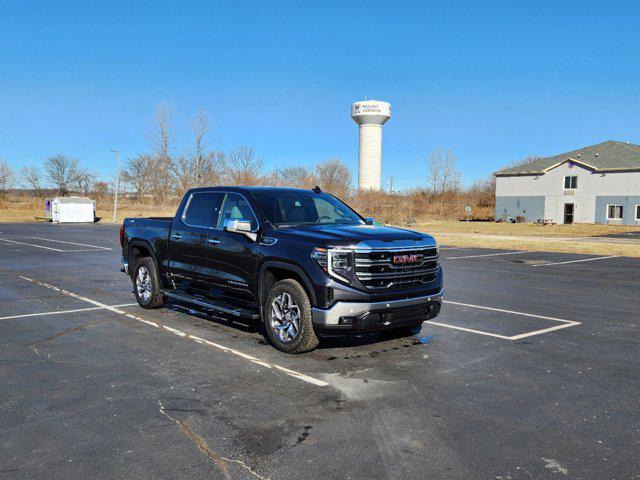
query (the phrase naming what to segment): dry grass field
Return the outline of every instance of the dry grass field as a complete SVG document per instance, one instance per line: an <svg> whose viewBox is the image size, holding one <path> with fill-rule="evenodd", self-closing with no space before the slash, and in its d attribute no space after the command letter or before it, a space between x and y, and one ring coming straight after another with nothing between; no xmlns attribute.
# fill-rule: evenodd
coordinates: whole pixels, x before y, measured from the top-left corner
<svg viewBox="0 0 640 480"><path fill-rule="evenodd" d="M0 223L5 222L15 223L24 222L44 221L44 199L19 197L12 196L0 199ZM177 207L177 202L166 206L161 206L150 204L134 203L127 199L122 199L119 204L117 214L117 223L121 222L126 217L163 216L173 216ZM96 215L99 223L113 223L113 203L104 201L98 201Z"/></svg>
<svg viewBox="0 0 640 480"><path fill-rule="evenodd" d="M432 234L442 243L451 246L493 248L511 250L544 251L553 252L640 257L640 240L631 238L608 238L602 236L631 232L640 232L640 227L582 224L546 226L534 224L513 224L489 222L434 221L420 223L412 228Z"/></svg>
<svg viewBox="0 0 640 480"><path fill-rule="evenodd" d="M640 231L640 227L585 224L559 225L542 225L527 223L514 224L508 223L483 222L447 221L425 221L415 225L418 229L431 231L435 233L454 234L515 236L532 237L554 237L565 238L590 237L627 232Z"/></svg>
<svg viewBox="0 0 640 480"><path fill-rule="evenodd" d="M408 227L433 234L441 243L451 246L492 248L498 249L559 252L640 257L640 241L631 239L617 238L603 238L602 235L630 232L640 232L640 227L616 226L583 224L546 226L531 224L513 224L489 222L471 222L452 220L443 221L422 219ZM44 212L42 199L19 197L8 197L0 200L0 222L24 222L43 221ZM177 206L177 201L165 206L135 203L128 199L122 199L118 208L117 223L126 217L161 216L173 216ZM97 217L101 223L111 223L113 219L113 205L106 201L98 201ZM407 223L389 221L388 223L407 228ZM383 221L391 219L382 218Z"/></svg>

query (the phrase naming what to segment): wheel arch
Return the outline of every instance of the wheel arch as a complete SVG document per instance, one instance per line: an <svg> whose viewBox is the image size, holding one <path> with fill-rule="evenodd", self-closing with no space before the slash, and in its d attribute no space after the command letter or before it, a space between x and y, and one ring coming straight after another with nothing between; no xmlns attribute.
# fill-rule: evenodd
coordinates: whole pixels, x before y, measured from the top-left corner
<svg viewBox="0 0 640 480"><path fill-rule="evenodd" d="M129 243L127 251L127 260L129 261L130 269L130 273L133 277L133 273L135 270L135 264L134 260L145 257L151 257L159 276L160 272L159 267L154 250L149 242L142 240L134 240Z"/></svg>
<svg viewBox="0 0 640 480"><path fill-rule="evenodd" d="M301 267L297 265L280 261L271 260L263 263L260 269L258 288L258 293L260 312L262 317L264 300L268 294L269 288L279 281L284 279L291 278L300 282L303 288L309 297L309 300L312 306L317 305L315 291L311 282L307 275Z"/></svg>

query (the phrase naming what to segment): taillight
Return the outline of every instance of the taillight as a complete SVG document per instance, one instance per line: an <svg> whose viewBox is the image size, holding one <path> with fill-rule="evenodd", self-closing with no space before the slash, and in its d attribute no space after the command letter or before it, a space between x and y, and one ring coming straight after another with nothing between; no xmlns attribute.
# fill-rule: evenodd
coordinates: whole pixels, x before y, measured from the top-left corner
<svg viewBox="0 0 640 480"><path fill-rule="evenodd" d="M124 225L123 223L120 227L120 241L121 247L124 247Z"/></svg>

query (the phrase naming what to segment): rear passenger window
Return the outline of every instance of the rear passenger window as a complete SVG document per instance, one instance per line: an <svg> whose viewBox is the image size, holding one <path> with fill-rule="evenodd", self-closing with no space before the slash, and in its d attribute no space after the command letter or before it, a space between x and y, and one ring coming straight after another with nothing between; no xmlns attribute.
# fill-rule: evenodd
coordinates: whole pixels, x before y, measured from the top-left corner
<svg viewBox="0 0 640 480"><path fill-rule="evenodd" d="M188 205L187 210L183 215L183 221L187 224L193 226L215 228L217 225L224 193L216 192L209 192L205 193L194 193Z"/></svg>

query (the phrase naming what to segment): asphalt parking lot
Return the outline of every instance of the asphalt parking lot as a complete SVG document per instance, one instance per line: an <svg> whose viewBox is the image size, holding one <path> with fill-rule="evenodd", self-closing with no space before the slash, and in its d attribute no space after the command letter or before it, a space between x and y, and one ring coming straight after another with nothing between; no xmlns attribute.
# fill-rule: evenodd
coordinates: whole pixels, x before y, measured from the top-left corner
<svg viewBox="0 0 640 480"><path fill-rule="evenodd" d="M640 340L640 259L618 257L442 247L441 254L445 272L446 300L442 314L413 337L368 336L350 339L330 339L308 355L288 356L267 345L255 326L228 321L178 304L150 312L136 306L129 279L119 272L118 226L93 225L7 224L0 227L0 478L108 478L226 478L230 479L347 478L465 478L550 478L617 479L640 478Z"/></svg>

